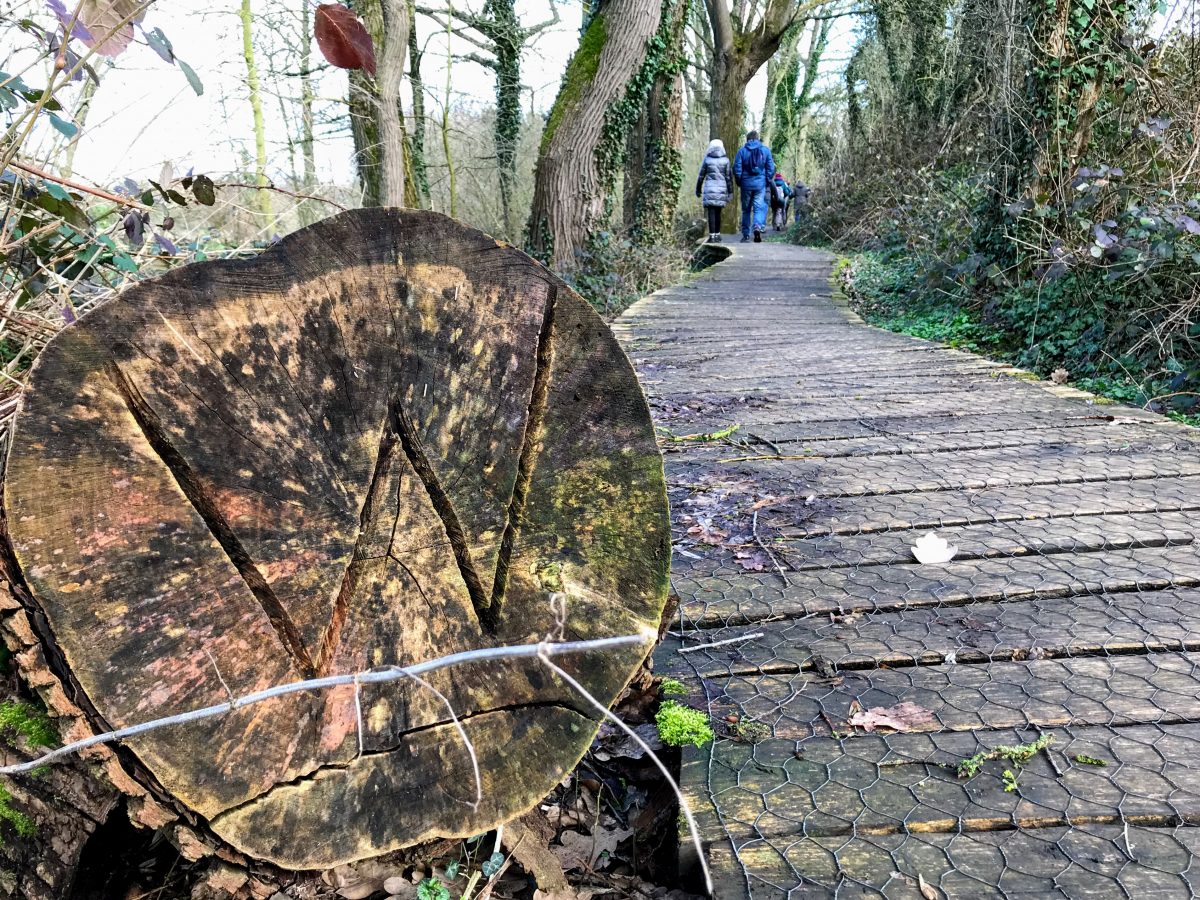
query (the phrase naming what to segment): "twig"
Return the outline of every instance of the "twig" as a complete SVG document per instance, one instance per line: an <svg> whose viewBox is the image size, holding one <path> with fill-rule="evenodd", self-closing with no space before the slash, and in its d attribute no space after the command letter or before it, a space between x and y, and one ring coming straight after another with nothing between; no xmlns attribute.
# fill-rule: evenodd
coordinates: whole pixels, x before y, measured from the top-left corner
<svg viewBox="0 0 1200 900"><path fill-rule="evenodd" d="M687 822L699 863L703 873L708 894L713 895L713 884L704 852L698 828L689 805L678 784L667 768L646 742L631 728L586 690L575 678L552 662L548 655L538 654L544 664L575 690L607 719L618 727L645 752L669 783L680 805L680 809ZM550 648L555 645L542 645Z"/></svg>
<svg viewBox="0 0 1200 900"><path fill-rule="evenodd" d="M406 667L390 667L349 674L330 676L274 686L227 702L169 716L95 735L66 745L27 762L0 767L0 775L11 775L31 771L52 761L85 749L176 725L199 721L227 714L241 708L286 695L357 684L381 684L421 675L460 664L484 660L538 657L546 662L549 656L568 655L582 652L624 648L652 642L656 636L652 633L572 642L516 645L460 652Z"/></svg>
<svg viewBox="0 0 1200 900"><path fill-rule="evenodd" d="M66 178L55 175L23 162L14 159L9 162L9 167L20 170L45 180L50 181L81 192L128 207L150 212L152 208L137 201L91 186Z"/></svg>
<svg viewBox="0 0 1200 900"><path fill-rule="evenodd" d="M302 193L279 187L269 182L263 185L238 182L221 182L216 187L235 188L247 188L257 190L268 190L303 200L313 200L331 205L342 211L349 210L346 206L334 200L320 196Z"/></svg>
<svg viewBox="0 0 1200 900"><path fill-rule="evenodd" d="M754 441L765 445L771 448L778 457L783 457L784 454L780 447L774 442L755 433L747 432L747 437Z"/></svg>
<svg viewBox="0 0 1200 900"><path fill-rule="evenodd" d="M763 541L758 531L758 510L755 510L752 519L752 532L755 540L768 556L771 560L784 585L790 587L790 582L785 572L776 555Z"/></svg>
<svg viewBox="0 0 1200 900"><path fill-rule="evenodd" d="M1189 396L1200 396L1200 393L1189 391L1181 391L1164 394L1154 397L1150 399L1144 404L1143 409L1148 409L1151 405L1166 399L1171 399L1176 397Z"/></svg>
<svg viewBox="0 0 1200 900"><path fill-rule="evenodd" d="M711 648L719 647L756 639L764 637L766 633L760 632L709 643L680 648L677 652L683 654Z"/></svg>

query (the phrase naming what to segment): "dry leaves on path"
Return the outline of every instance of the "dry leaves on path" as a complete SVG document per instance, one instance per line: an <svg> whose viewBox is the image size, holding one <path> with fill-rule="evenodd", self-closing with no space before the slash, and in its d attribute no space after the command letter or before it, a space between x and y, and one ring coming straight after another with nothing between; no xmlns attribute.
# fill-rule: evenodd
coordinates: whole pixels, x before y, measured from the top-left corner
<svg viewBox="0 0 1200 900"><path fill-rule="evenodd" d="M870 732L880 729L888 729L893 731L904 732L919 730L933 723L935 719L932 711L911 702L903 702L891 707L876 707L864 710L860 709L852 714L848 720L849 725Z"/></svg>

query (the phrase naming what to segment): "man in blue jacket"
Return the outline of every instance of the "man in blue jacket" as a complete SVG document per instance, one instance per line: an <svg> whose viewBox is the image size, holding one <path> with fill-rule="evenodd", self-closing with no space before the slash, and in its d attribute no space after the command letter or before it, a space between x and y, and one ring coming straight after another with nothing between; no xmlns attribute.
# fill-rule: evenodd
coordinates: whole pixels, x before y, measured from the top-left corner
<svg viewBox="0 0 1200 900"><path fill-rule="evenodd" d="M740 189L742 216L741 222L742 242L749 242L752 226L754 242L761 242L766 223L768 205L767 189L775 174L775 164L770 149L761 143L757 131L751 130L747 135L747 141L737 152L733 168L735 179Z"/></svg>

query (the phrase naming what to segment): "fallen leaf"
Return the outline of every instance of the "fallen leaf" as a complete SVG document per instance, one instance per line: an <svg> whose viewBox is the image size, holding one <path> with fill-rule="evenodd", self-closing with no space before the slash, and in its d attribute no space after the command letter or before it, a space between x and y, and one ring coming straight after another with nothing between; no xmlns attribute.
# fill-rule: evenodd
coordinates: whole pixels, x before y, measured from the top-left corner
<svg viewBox="0 0 1200 900"><path fill-rule="evenodd" d="M613 854L622 841L632 836L633 832L629 829L597 827L595 833L591 836L575 831L564 831L560 836L560 845L552 845L550 849L558 856L564 870L576 869L591 870L604 853Z"/></svg>
<svg viewBox="0 0 1200 900"><path fill-rule="evenodd" d="M914 543L912 547L914 555L919 562L924 565L948 563L958 554L958 548L949 544L945 539L930 531Z"/></svg>
<svg viewBox="0 0 1200 900"><path fill-rule="evenodd" d="M646 752L639 744L622 731L606 724L601 730L596 742L596 752L599 757L610 759L614 757L633 759L642 759ZM634 732L654 751L660 750L663 745L656 725L652 723L633 727Z"/></svg>
<svg viewBox="0 0 1200 900"><path fill-rule="evenodd" d="M918 884L920 892L924 900L941 900L941 895L936 889L928 884L920 873L918 873Z"/></svg>
<svg viewBox="0 0 1200 900"><path fill-rule="evenodd" d="M902 732L917 730L934 722L934 716L931 711L910 702L903 702L891 707L876 707L852 713L848 721L849 726L861 728L869 733L881 728Z"/></svg>

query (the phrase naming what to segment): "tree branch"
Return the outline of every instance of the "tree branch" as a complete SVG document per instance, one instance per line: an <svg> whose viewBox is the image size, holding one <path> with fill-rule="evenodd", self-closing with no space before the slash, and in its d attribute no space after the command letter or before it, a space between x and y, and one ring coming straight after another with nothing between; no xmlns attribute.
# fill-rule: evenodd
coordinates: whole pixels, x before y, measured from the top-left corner
<svg viewBox="0 0 1200 900"><path fill-rule="evenodd" d="M63 746L26 762L0 767L0 775L13 775L31 771L52 761L91 747L129 738L168 727L226 715L242 708L291 694L353 685L382 684L405 679L416 679L427 673L466 663L487 660L537 657L545 661L548 657L594 651L627 648L652 642L655 634L648 633L583 641L516 645L459 652L402 668L393 666L348 674L312 679L275 686L218 704L153 720L92 736Z"/></svg>

